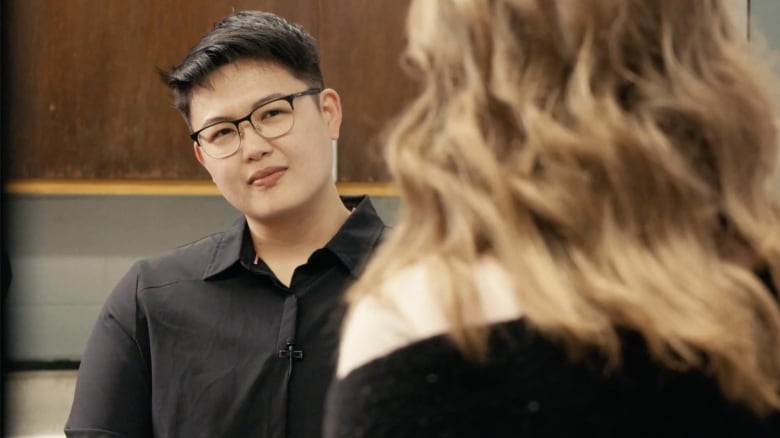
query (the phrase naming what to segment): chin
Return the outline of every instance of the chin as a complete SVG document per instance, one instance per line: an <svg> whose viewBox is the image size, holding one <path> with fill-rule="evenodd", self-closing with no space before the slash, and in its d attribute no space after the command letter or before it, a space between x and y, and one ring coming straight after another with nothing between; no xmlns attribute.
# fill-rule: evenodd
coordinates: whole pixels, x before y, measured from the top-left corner
<svg viewBox="0 0 780 438"><path fill-rule="evenodd" d="M255 201L258 204L253 205L247 205L245 209L243 210L247 216L259 221L272 221L277 218L284 217L296 210L295 205L288 203L263 202L262 205L256 205L261 203L260 201Z"/></svg>

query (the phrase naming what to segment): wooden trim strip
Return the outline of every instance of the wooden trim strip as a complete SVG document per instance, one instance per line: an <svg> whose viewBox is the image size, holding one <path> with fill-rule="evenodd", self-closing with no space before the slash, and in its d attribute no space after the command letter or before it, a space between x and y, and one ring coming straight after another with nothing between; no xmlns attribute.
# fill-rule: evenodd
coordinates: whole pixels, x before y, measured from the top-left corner
<svg viewBox="0 0 780 438"><path fill-rule="evenodd" d="M2 191L7 194L40 195L164 195L189 196L220 195L213 182L206 180L89 180L67 179L24 179L6 181ZM336 184L340 194L345 195L367 194L373 196L397 196L397 189L390 183L366 183L346 182Z"/></svg>

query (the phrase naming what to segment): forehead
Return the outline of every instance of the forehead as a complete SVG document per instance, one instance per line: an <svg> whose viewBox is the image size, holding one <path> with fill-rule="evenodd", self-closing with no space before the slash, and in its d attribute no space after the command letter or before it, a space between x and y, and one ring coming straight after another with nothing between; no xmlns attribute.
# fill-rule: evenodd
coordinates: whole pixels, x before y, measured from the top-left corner
<svg viewBox="0 0 780 438"><path fill-rule="evenodd" d="M190 98L190 121L193 129L202 125L202 121L216 117L227 117L231 118L240 117L252 109L253 104L267 96L277 94L286 95L303 90L307 86L304 82L296 78L285 68L276 63L252 59L244 59L221 67L207 76L206 81L192 90Z"/></svg>

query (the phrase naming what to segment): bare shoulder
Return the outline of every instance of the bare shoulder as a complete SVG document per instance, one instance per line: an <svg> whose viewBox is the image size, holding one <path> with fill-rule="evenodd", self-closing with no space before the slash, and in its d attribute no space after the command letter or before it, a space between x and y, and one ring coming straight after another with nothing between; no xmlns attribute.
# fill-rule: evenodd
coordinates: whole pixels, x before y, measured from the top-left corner
<svg viewBox="0 0 780 438"><path fill-rule="evenodd" d="M341 378L354 369L424 337L446 331L444 316L439 314L430 292L429 274L423 265L414 265L403 270L390 280L379 286L378 293L361 299L352 305L342 334L337 375Z"/></svg>
<svg viewBox="0 0 780 438"><path fill-rule="evenodd" d="M405 268L387 282L378 286L378 293L364 298L353 304L342 335L337 376L342 377L358 367L417 341L449 332L450 326L434 288L435 279L423 263ZM477 319L467 322L471 324L482 324L517 318L522 314L506 272L496 264L488 260L474 267L474 273L480 299L480 310Z"/></svg>

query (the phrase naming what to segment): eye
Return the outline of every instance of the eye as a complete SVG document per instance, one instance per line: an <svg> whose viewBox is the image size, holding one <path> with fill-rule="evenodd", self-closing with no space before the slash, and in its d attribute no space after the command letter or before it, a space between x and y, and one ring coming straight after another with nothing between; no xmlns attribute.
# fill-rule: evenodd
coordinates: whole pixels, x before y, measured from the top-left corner
<svg viewBox="0 0 780 438"><path fill-rule="evenodd" d="M284 100L279 100L277 101L271 102L259 108L256 113L253 114L253 120L260 123L265 124L272 122L274 122L281 117L291 114L292 110L289 103Z"/></svg>
<svg viewBox="0 0 780 438"><path fill-rule="evenodd" d="M235 130L231 128L222 128L215 132L213 135L214 138L219 138L226 135L231 135L235 133Z"/></svg>
<svg viewBox="0 0 780 438"><path fill-rule="evenodd" d="M264 120L275 117L283 113L284 112L278 109L271 109L267 111L264 111L261 115L261 120Z"/></svg>
<svg viewBox="0 0 780 438"><path fill-rule="evenodd" d="M216 125L208 129L201 134L202 138L206 141L212 143L231 138L237 134L236 128L231 124L219 124L221 125Z"/></svg>

